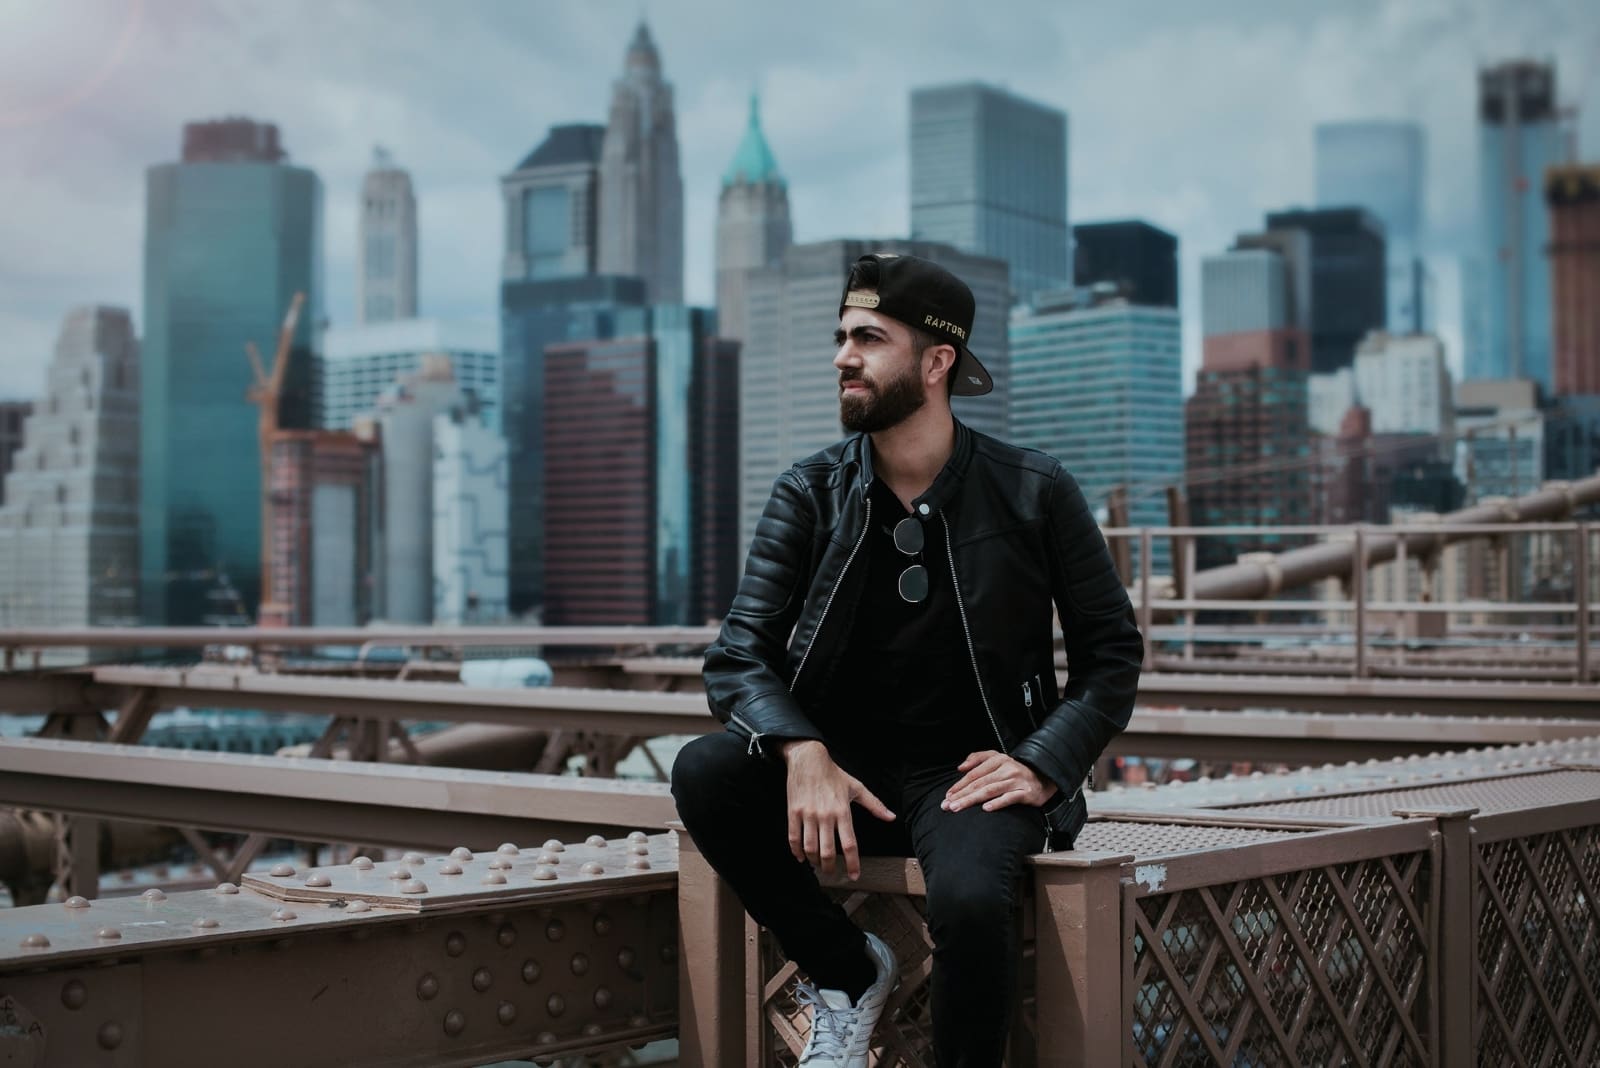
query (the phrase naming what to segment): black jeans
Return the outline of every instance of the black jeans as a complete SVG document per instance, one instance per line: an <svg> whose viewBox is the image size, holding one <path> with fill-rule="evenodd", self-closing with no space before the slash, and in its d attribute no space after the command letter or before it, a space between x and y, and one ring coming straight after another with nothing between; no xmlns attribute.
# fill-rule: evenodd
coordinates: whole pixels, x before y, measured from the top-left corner
<svg viewBox="0 0 1600 1068"><path fill-rule="evenodd" d="M1020 948L1017 896L1024 857L1043 848L1046 824L1038 807L1014 806L990 813L977 806L952 813L939 807L946 790L961 776L954 767L864 770L836 752L833 758L877 795L899 818L888 824L854 806L854 825L862 855L916 856L925 874L928 927L933 943L931 1009L935 1060L942 1068L1000 1066L1014 1005ZM744 739L721 731L695 739L680 752L672 769L672 790L681 820L708 863L727 881L750 915L777 938L783 950L819 987L846 989L846 976L859 974L865 951L864 935L822 890L810 866L794 860L787 842L786 769L781 763L748 754Z"/></svg>

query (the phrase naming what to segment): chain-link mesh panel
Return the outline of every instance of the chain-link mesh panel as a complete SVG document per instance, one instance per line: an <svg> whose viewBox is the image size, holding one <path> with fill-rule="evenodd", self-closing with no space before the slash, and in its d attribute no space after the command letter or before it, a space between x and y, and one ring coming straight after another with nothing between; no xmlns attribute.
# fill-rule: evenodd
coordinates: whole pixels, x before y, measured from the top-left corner
<svg viewBox="0 0 1600 1068"><path fill-rule="evenodd" d="M1429 853L1413 853L1142 897L1134 901L1132 1035L1133 1065L1223 1068L1329 1065L1425 1065L1430 1063L1428 940L1431 877Z"/></svg>
<svg viewBox="0 0 1600 1068"><path fill-rule="evenodd" d="M1575 1067L1600 1063L1600 903L1595 894L1600 891L1600 828L1594 826L1480 845L1474 854L1477 885L1477 994L1476 1037L1480 1066L1514 1063Z"/></svg>

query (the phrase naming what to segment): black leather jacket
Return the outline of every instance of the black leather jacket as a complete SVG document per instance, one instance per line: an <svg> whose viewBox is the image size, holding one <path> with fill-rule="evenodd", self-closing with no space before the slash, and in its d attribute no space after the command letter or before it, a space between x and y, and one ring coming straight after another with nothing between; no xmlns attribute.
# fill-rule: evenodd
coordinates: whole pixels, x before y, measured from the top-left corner
<svg viewBox="0 0 1600 1068"><path fill-rule="evenodd" d="M1069 848L1087 816L1081 785L1111 738L1128 725L1144 650L1127 595L1078 485L1052 457L980 434L957 421L954 453L928 490L913 502L913 509L948 526L948 549L972 665L998 746L1051 781L1061 792L1044 811L1051 832L1045 848ZM860 433L797 464L778 478L757 528L735 600L704 660L704 682L713 715L749 742L752 754L778 755L780 739L828 739L827 677L847 636L865 567L854 565L870 517L871 447ZM1058 693L1053 652L1052 605L1060 614L1069 666L1065 693Z"/></svg>

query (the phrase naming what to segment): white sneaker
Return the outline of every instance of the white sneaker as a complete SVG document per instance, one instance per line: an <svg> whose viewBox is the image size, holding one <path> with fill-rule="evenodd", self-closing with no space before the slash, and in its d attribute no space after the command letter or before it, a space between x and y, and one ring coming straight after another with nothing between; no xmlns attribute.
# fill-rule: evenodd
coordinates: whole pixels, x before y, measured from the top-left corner
<svg viewBox="0 0 1600 1068"><path fill-rule="evenodd" d="M867 951L876 968L876 979L853 1007L847 994L840 990L820 989L801 983L797 991L799 1003L813 1009L812 1026L809 1039L797 1063L808 1068L867 1068L870 1038L889 994L897 984L897 961L890 947L874 934L866 933Z"/></svg>

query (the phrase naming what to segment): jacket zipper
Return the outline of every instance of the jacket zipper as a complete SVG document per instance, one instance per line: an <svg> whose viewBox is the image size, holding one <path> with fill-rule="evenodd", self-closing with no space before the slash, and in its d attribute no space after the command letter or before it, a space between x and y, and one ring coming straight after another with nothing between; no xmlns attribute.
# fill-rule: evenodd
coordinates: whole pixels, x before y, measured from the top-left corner
<svg viewBox="0 0 1600 1068"><path fill-rule="evenodd" d="M812 637L791 680L789 688L792 694L815 645L818 636L849 568L855 559L871 525L871 498L867 497L865 504L865 514L862 529L831 589L813 632Z"/></svg>
<svg viewBox="0 0 1600 1068"><path fill-rule="evenodd" d="M793 692L816 641L818 635L847 572L856 557L870 527L871 511L871 497L866 499L864 524L829 594L807 647L789 684L789 691ZM764 755L760 740L765 734L756 731L752 725L735 713L731 718L734 723L745 730L750 736L747 755Z"/></svg>
<svg viewBox="0 0 1600 1068"><path fill-rule="evenodd" d="M1001 751L1010 754L1000 733L989 702L976 656L974 644L960 588L953 550L953 540L947 518L941 510L940 517L946 536L946 546L952 584L975 678L984 708ZM1042 848L1042 852L1052 852L1048 819L1044 819L1046 826ZM1024 683L1024 689L1031 707L1031 692Z"/></svg>
<svg viewBox="0 0 1600 1068"><path fill-rule="evenodd" d="M989 703L976 656L975 649L956 570L953 549L953 541L947 518L942 511L940 515L946 535L947 556L951 572L952 586L954 590L971 663L985 711L1002 753L1010 754L1003 740Z"/></svg>

